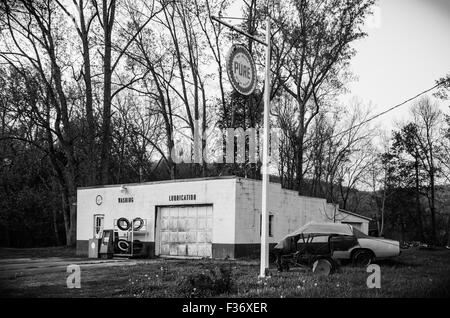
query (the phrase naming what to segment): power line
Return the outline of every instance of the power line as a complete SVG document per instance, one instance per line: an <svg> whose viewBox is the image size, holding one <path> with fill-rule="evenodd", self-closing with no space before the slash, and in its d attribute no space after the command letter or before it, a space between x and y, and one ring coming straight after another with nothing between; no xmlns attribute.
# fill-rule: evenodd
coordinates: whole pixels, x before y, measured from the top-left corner
<svg viewBox="0 0 450 318"><path fill-rule="evenodd" d="M218 17L224 19L239 20L248 20L248 18L233 17L227 16L220 16Z"/></svg>
<svg viewBox="0 0 450 318"><path fill-rule="evenodd" d="M250 18L237 17L227 16L219 16L219 18L223 19L238 20L242 20L247 21L245 20L250 20ZM253 17L252 20L259 21L265 21L265 19L259 18L257 18Z"/></svg>
<svg viewBox="0 0 450 318"><path fill-rule="evenodd" d="M419 93L412 97L404 101L403 102L391 107L384 111L369 118L368 119L361 122L356 125L336 134L325 139L331 139L348 132L369 122L395 109L400 107L417 98L422 95L427 93L433 90L443 84L443 82L439 82L441 83L438 83L432 87Z"/></svg>

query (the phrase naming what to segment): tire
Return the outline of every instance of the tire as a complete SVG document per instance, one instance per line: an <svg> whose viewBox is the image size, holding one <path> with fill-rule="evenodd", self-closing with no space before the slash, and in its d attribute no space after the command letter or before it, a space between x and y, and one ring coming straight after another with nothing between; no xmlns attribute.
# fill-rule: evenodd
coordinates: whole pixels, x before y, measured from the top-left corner
<svg viewBox="0 0 450 318"><path fill-rule="evenodd" d="M128 252L130 244L129 243L129 242L123 239L121 239L117 242L117 246L120 251L124 252Z"/></svg>
<svg viewBox="0 0 450 318"><path fill-rule="evenodd" d="M130 229L131 224L130 224L129 220L123 217L122 217L117 220L117 226L119 229L123 231L128 231L126 230Z"/></svg>
<svg viewBox="0 0 450 318"><path fill-rule="evenodd" d="M352 260L354 265L356 266L363 267L370 265L370 264L373 260L373 253L369 251L365 250L360 250L362 251L357 251L353 256Z"/></svg>
<svg viewBox="0 0 450 318"><path fill-rule="evenodd" d="M333 264L328 259L324 258L318 258L313 264L312 270L315 275L322 276L326 276L330 275L333 271Z"/></svg>
<svg viewBox="0 0 450 318"><path fill-rule="evenodd" d="M133 220L132 222L133 226L133 230L135 231L139 231L144 225L144 220L142 218L138 217L134 219ZM137 222L139 223L136 227L135 223Z"/></svg>

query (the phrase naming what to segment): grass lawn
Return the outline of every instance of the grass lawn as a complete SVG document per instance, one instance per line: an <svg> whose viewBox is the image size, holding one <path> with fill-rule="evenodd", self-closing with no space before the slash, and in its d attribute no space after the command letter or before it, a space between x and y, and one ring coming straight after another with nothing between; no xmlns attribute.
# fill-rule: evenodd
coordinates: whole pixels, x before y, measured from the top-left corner
<svg viewBox="0 0 450 318"><path fill-rule="evenodd" d="M11 276L0 281L0 296L5 297L179 297L208 295L222 297L446 297L450 297L450 250L422 250L413 248L404 251L398 258L376 263L381 266L381 289L368 289L366 285L367 278L370 274L363 268L357 268L349 265L340 267L336 273L327 277L316 277L309 271L294 269L288 272L278 273L273 269L271 278L258 279L259 268L258 261L252 260L227 261L223 260L177 260L159 259L138 261L137 265L81 269L81 289L66 289L66 279L68 274L64 271L52 272L34 275ZM213 288L213 293L202 293L204 287L211 287L211 283L207 278L215 274L217 279L223 277L218 269L222 266L231 270L231 286L227 286L225 293ZM194 285L189 283L187 279L188 275L196 275L198 279ZM58 251L60 257L70 253L62 249ZM16 253L24 258L27 253ZM4 250L0 255L5 259Z"/></svg>

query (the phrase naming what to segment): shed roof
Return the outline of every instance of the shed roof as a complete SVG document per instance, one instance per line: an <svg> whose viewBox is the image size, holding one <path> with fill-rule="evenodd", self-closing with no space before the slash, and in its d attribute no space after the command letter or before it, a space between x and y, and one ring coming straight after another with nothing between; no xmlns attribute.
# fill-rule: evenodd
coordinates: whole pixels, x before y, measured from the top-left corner
<svg viewBox="0 0 450 318"><path fill-rule="evenodd" d="M372 218L359 214L352 212L342 209L338 209L339 212L351 215L357 217L368 220L369 221L373 220L372 219Z"/></svg>

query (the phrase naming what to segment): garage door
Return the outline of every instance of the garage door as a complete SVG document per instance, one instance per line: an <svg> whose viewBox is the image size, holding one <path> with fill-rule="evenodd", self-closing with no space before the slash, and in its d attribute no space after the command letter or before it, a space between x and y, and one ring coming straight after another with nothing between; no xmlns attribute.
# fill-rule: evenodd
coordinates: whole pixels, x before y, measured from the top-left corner
<svg viewBox="0 0 450 318"><path fill-rule="evenodd" d="M212 257L212 212L213 206L184 206L162 207L159 209L160 217L160 255L181 256L189 256Z"/></svg>

